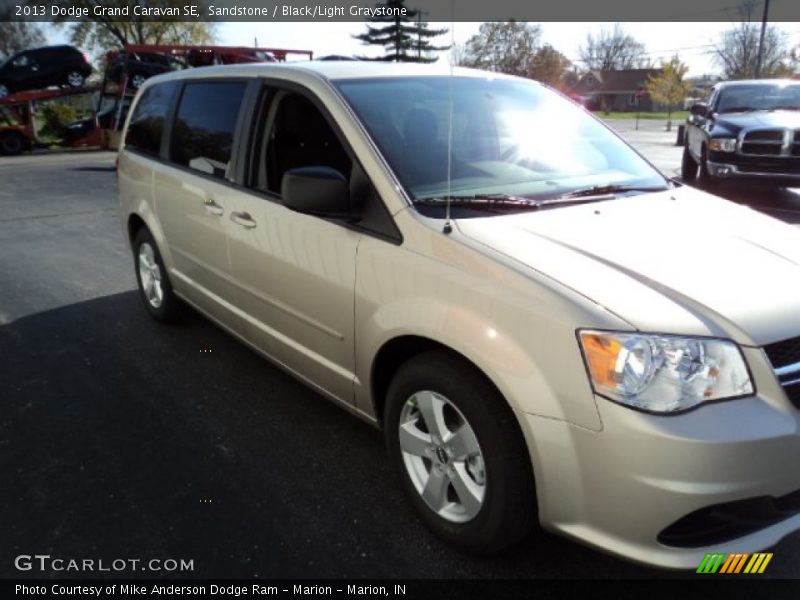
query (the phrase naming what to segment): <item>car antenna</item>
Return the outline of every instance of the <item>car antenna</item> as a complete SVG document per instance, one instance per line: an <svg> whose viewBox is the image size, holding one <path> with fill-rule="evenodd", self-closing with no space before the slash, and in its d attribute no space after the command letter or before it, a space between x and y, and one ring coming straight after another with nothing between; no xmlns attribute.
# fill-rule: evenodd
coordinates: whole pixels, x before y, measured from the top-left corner
<svg viewBox="0 0 800 600"><path fill-rule="evenodd" d="M451 0L451 53L449 63L450 74L449 79L448 124L447 155L447 189L446 208L445 223L443 229L443 233L448 234L452 233L452 228L450 212L451 204L451 197L452 143L453 115L453 86L454 70L452 49L455 47L455 0Z"/></svg>

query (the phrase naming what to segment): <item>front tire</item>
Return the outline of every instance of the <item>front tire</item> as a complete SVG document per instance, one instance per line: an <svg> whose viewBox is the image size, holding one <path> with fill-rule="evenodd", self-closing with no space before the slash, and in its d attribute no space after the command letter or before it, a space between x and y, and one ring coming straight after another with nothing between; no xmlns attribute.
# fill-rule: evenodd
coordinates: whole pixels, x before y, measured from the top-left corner
<svg viewBox="0 0 800 600"><path fill-rule="evenodd" d="M161 322L168 323L175 322L183 309L179 298L175 295L160 253L151 233L146 227L142 227L135 235L133 245L137 281L141 298L149 314L155 319Z"/></svg>
<svg viewBox="0 0 800 600"><path fill-rule="evenodd" d="M691 183L696 180L698 171L698 166L688 149L685 145L684 147L681 165L681 178L686 183Z"/></svg>
<svg viewBox="0 0 800 600"><path fill-rule="evenodd" d="M713 189L717 183L715 179L710 173L707 163L707 149L704 145L701 150L701 158L698 170L697 181L699 187L708 190Z"/></svg>
<svg viewBox="0 0 800 600"><path fill-rule="evenodd" d="M529 455L514 415L504 399L484 376L463 359L444 351L431 351L414 358L399 368L389 387L384 422L389 457L398 471L406 492L425 524L438 536L462 551L478 554L493 554L519 540L533 528L537 514L532 471Z"/></svg>

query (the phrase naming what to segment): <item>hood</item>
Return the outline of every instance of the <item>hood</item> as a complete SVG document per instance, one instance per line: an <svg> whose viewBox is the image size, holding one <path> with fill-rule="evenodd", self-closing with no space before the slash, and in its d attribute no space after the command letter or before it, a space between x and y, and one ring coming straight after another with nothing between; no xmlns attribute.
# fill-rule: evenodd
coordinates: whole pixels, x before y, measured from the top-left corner
<svg viewBox="0 0 800 600"><path fill-rule="evenodd" d="M737 131L743 128L757 127L762 128L800 128L800 111L782 110L776 110L774 111L758 111L734 113L723 113L716 116L715 124L721 126L729 128Z"/></svg>
<svg viewBox="0 0 800 600"><path fill-rule="evenodd" d="M641 331L727 337L746 345L758 346L800 335L800 229L687 186L668 191L505 216L458 220L458 230L473 241L501 253L511 264L533 269L591 299Z"/></svg>

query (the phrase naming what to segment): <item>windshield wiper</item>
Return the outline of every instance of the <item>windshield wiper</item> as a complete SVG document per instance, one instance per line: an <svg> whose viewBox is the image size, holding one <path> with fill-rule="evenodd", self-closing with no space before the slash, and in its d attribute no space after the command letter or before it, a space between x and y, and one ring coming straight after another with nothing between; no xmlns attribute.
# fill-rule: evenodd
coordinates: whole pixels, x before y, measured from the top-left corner
<svg viewBox="0 0 800 600"><path fill-rule="evenodd" d="M613 198L619 193L638 191L643 192L651 192L664 191L670 188L663 186L641 186L614 184L608 184L606 185L596 185L571 191L561 195L551 200L543 201L542 204L558 203L563 201L578 200L582 201L593 200L601 200Z"/></svg>
<svg viewBox="0 0 800 600"><path fill-rule="evenodd" d="M517 209L521 208L534 209L539 208L541 202L531 199L513 195L505 194L476 194L472 195L454 195L449 197L450 206L463 207L497 209ZM448 203L448 196L437 196L418 199L413 202L416 204L445 205Z"/></svg>

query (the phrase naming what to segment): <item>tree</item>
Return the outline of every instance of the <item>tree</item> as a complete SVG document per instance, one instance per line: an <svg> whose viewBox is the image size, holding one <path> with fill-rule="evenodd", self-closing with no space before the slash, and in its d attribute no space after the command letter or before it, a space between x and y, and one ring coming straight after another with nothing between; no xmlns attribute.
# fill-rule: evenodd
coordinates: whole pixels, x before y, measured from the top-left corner
<svg viewBox="0 0 800 600"><path fill-rule="evenodd" d="M105 51L129 44L209 44L215 41L215 24L201 21L183 22L177 17L171 20L153 21L145 17L130 16L124 21L118 21L112 16L95 16L92 9L96 6L110 7L130 5L126 0L55 0L55 4L89 9L89 17L75 21L66 21L62 19L59 24L68 28L71 41L78 46L94 48ZM150 0L147 5L152 8L177 8L182 10L184 6L195 4L203 15L208 0Z"/></svg>
<svg viewBox="0 0 800 600"><path fill-rule="evenodd" d="M656 75L650 75L645 84L645 88L655 102L666 104L668 114L667 131L671 131L671 117L672 107L683 100L688 93L689 85L683 79L688 70L688 66L681 62L676 54L667 62L662 62L661 72Z"/></svg>
<svg viewBox="0 0 800 600"><path fill-rule="evenodd" d="M713 60L722 68L724 79L743 79L755 77L761 26L760 22L753 22L755 4L754 0L744 0L738 8L742 21L723 32L720 41L713 47ZM782 33L776 26L768 25L765 32L760 77L783 77L791 74L790 55L787 45Z"/></svg>
<svg viewBox="0 0 800 600"><path fill-rule="evenodd" d="M361 57L365 60L373 60L397 62L433 63L439 58L430 55L434 52L448 50L451 46L433 46L432 39L446 33L448 29L430 29L427 22L422 21L420 11L405 7L405 0L384 0L376 3L376 7L389 9L386 15L377 14L367 20L367 32L352 36L366 45L382 46L385 55L377 58ZM405 16L391 16L396 9L406 8Z"/></svg>
<svg viewBox="0 0 800 600"><path fill-rule="evenodd" d="M22 21L16 22L0 21L0 56L9 56L23 50L43 45L47 42L38 24Z"/></svg>
<svg viewBox="0 0 800 600"><path fill-rule="evenodd" d="M597 36L588 33L585 44L578 49L579 57L587 69L604 71L643 68L649 67L651 62L646 53L645 46L623 30L618 23L610 30L601 30Z"/></svg>
<svg viewBox="0 0 800 600"><path fill-rule="evenodd" d="M560 52L547 43L535 51L528 69L527 76L557 88L562 86L566 74L570 69L572 65L570 61Z"/></svg>
<svg viewBox="0 0 800 600"><path fill-rule="evenodd" d="M508 22L486 22L481 24L479 32L468 40L458 64L465 66L495 71L520 76L530 76L541 35L541 27L524 22L510 21Z"/></svg>

